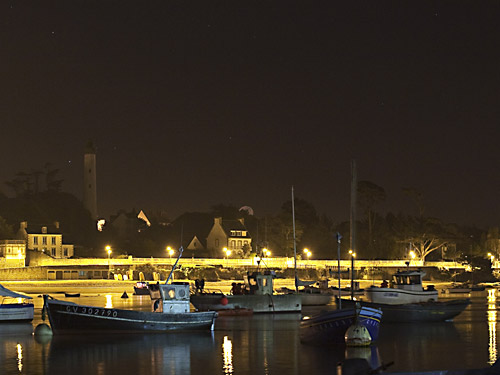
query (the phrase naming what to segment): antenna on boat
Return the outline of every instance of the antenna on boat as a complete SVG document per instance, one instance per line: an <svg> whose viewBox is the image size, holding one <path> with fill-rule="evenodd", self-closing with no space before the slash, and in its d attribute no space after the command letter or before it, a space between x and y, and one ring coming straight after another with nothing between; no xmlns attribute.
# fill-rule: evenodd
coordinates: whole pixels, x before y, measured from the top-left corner
<svg viewBox="0 0 500 375"><path fill-rule="evenodd" d="M179 254L174 265L173 266L167 279L165 282L165 284L169 284L168 283L172 276L175 269L176 269L178 262L180 259L182 255L183 251L183 246L181 246L179 250Z"/></svg>

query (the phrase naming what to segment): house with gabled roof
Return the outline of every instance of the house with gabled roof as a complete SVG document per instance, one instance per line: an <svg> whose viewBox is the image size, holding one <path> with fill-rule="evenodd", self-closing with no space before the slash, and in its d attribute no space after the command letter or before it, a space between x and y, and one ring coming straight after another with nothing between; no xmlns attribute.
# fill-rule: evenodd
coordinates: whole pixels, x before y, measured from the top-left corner
<svg viewBox="0 0 500 375"><path fill-rule="evenodd" d="M207 237L207 249L211 250L215 256L224 256L223 249L226 248L232 251L239 251L243 249L245 245L251 247L252 239L244 223L244 219L230 220L224 220L220 217L215 217L213 225Z"/></svg>

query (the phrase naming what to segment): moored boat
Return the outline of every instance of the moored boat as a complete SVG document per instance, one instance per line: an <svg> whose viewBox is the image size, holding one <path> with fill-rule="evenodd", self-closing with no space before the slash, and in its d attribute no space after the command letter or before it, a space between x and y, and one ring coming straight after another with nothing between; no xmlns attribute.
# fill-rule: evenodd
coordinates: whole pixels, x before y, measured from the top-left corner
<svg viewBox="0 0 500 375"><path fill-rule="evenodd" d="M127 310L83 305L54 299L48 295L44 295L44 309L46 309L50 324L55 334L76 332L80 333L101 332L155 332L205 330L213 330L217 312L190 312L189 283L158 284L159 298L152 297L153 301L153 311Z"/></svg>
<svg viewBox="0 0 500 375"><path fill-rule="evenodd" d="M367 328L373 342L378 339L380 323L382 318L383 313L380 309L368 307L363 305L359 307L353 306L340 309L322 312L312 316L306 316L301 319L299 330L300 339L302 343L325 344L323 343L341 344L345 342L345 335L347 330L354 322L357 315L357 323Z"/></svg>
<svg viewBox="0 0 500 375"><path fill-rule="evenodd" d="M141 281L138 281L134 286L134 295L150 295L149 287L149 283Z"/></svg>
<svg viewBox="0 0 500 375"><path fill-rule="evenodd" d="M365 299L370 302L385 304L394 304L417 303L433 301L438 301L438 292L434 287L434 285L429 285L424 290L422 279L425 274L422 270L409 270L399 271L394 274L392 278L391 285L378 287L376 286L371 286L365 289Z"/></svg>
<svg viewBox="0 0 500 375"><path fill-rule="evenodd" d="M392 286L372 286L365 289L365 296L361 300L363 305L368 307L379 308L384 312L384 322L434 322L451 320L465 310L470 303L470 299L458 299L454 300L438 301L438 292L433 285L429 285L424 289L422 279L425 274L422 270L412 270L408 269L404 271L399 271L394 274L391 282ZM352 305L354 302L342 299L342 304Z"/></svg>
<svg viewBox="0 0 500 375"><path fill-rule="evenodd" d="M191 296L191 302L199 311L217 311L235 309L247 309L257 313L301 312L302 307L300 295L294 294L274 294L273 289L273 283L274 273L267 271L263 273L259 272L247 273L244 278L244 286L236 292L238 294L225 294L220 291L212 291L204 289Z"/></svg>
<svg viewBox="0 0 500 375"><path fill-rule="evenodd" d="M440 322L452 320L467 308L470 303L470 299L455 299L453 300L422 302L418 303L396 304L389 304L373 303L364 301L360 303L366 307L382 309L384 316L384 323L396 323L419 322ZM343 298L342 304L350 307L354 307L354 302Z"/></svg>
<svg viewBox="0 0 500 375"><path fill-rule="evenodd" d="M2 297L2 302L0 305L0 322L29 322L33 320L34 314L34 305L31 301L32 297L12 291L0 285L0 297Z"/></svg>

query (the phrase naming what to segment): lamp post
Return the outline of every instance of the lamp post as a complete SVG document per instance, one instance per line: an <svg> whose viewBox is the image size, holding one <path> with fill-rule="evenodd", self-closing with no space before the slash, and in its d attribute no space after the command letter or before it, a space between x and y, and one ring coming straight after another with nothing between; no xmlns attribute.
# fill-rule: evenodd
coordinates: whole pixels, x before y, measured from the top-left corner
<svg viewBox="0 0 500 375"><path fill-rule="evenodd" d="M173 256L174 250L169 246L167 246L167 249L166 249L169 255L170 261L171 259L172 254Z"/></svg>
<svg viewBox="0 0 500 375"><path fill-rule="evenodd" d="M339 305L339 309L343 308L342 307L341 292L341 273L340 266L341 268L340 253L340 249L342 236L338 231L336 235L337 243L338 267L338 290L339 294L338 295Z"/></svg>
<svg viewBox="0 0 500 375"><path fill-rule="evenodd" d="M311 258L312 253L308 248L304 248L303 252L307 257L309 261L310 256Z"/></svg>
<svg viewBox="0 0 500 375"><path fill-rule="evenodd" d="M105 248L107 252L108 256L108 272L107 279L111 278L110 277L110 256L112 252L111 247L112 246L107 245Z"/></svg>
<svg viewBox="0 0 500 375"><path fill-rule="evenodd" d="M227 257L229 256L230 252L231 251L226 248L228 247L224 247L223 249L224 257L225 261L226 259L226 268L228 265Z"/></svg>
<svg viewBox="0 0 500 375"><path fill-rule="evenodd" d="M356 254L353 250L349 250L349 254L351 255L351 300L355 299L354 298L354 261Z"/></svg>

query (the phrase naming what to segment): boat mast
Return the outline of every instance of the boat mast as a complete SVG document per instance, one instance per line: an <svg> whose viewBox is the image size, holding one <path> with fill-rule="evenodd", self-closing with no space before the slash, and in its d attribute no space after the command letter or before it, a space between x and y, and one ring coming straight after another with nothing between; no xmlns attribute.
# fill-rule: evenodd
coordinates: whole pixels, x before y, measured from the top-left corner
<svg viewBox="0 0 500 375"><path fill-rule="evenodd" d="M351 162L351 197L350 220L350 250L352 251L351 258L351 300L354 299L354 264L353 257L355 252L356 246L355 237L356 239L356 222L357 188L357 184L356 163L354 159Z"/></svg>
<svg viewBox="0 0 500 375"><path fill-rule="evenodd" d="M341 265L340 256L340 247L342 236L338 231L336 235L338 245L337 245L338 265L338 293L339 309L343 308L342 307L341 296L341 276L340 263Z"/></svg>
<svg viewBox="0 0 500 375"><path fill-rule="evenodd" d="M183 247L181 246L179 250L179 254L174 265L173 266L169 275L166 281L165 280L165 284L169 284L168 283L172 276L174 271L175 270L180 259L182 255L183 251Z"/></svg>
<svg viewBox="0 0 500 375"><path fill-rule="evenodd" d="M297 267L297 259L296 244L296 240L295 219L294 198L294 190L293 185L291 190L292 198L292 212L293 232L294 253L294 272L295 286L296 292L298 292Z"/></svg>

